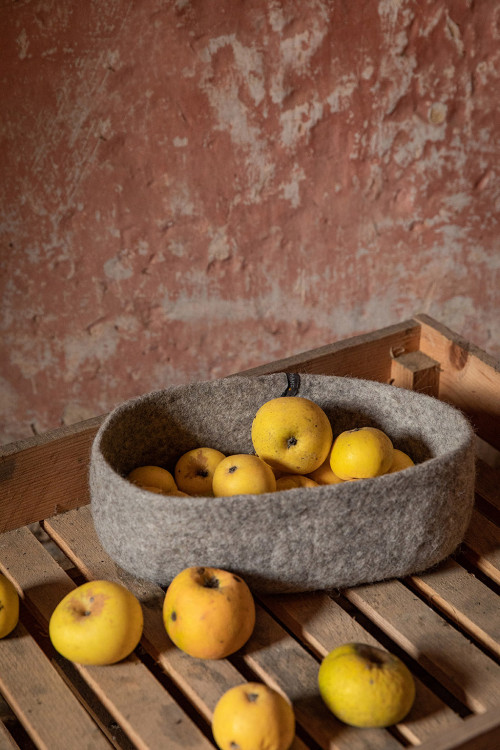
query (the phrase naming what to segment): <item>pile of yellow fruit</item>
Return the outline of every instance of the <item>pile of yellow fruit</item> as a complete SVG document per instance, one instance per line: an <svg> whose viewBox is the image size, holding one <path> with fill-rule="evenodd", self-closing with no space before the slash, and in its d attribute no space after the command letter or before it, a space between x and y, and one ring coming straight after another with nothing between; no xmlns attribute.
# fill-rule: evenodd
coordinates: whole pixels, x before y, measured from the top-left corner
<svg viewBox="0 0 500 750"><path fill-rule="evenodd" d="M172 473L165 468L157 466L139 466L127 475L130 481L144 489L161 494L223 497L238 494L258 494L302 487L312 487L374 477L408 468L415 463L407 454L395 448L390 438L380 429L368 426L345 431L334 437L329 419L323 409L316 403L301 396L271 398L259 408L252 423L251 438L255 453L227 455L211 447L195 448L183 454L178 460Z"/></svg>

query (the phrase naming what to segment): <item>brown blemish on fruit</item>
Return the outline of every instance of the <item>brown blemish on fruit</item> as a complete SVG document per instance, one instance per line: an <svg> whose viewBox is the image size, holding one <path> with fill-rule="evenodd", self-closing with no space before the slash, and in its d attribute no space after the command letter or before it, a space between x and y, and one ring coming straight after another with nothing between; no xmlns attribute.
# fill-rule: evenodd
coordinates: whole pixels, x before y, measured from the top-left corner
<svg viewBox="0 0 500 750"><path fill-rule="evenodd" d="M171 616L170 614L170 619L175 622L177 618L177 616L176 611L172 611Z"/></svg>
<svg viewBox="0 0 500 750"><path fill-rule="evenodd" d="M237 581L238 582L242 582L242 579L239 577L233 574L233 579Z"/></svg>
<svg viewBox="0 0 500 750"><path fill-rule="evenodd" d="M365 644L357 644L355 648L357 654L362 658L367 660L367 668L371 669L380 667L385 665L392 660L392 656L387 652L373 648Z"/></svg>
<svg viewBox="0 0 500 750"><path fill-rule="evenodd" d="M234 473L237 469L238 468L235 464L228 469L228 473Z"/></svg>
<svg viewBox="0 0 500 750"><path fill-rule="evenodd" d="M250 693L246 693L246 697L249 702L255 702L257 701L259 696L258 693L252 692L248 692Z"/></svg>
<svg viewBox="0 0 500 750"><path fill-rule="evenodd" d="M220 583L219 579L215 576L211 575L213 576L206 576L203 581L203 586L207 588L211 588L215 589L219 588L220 584Z"/></svg>
<svg viewBox="0 0 500 750"><path fill-rule="evenodd" d="M291 436L287 441L287 448L290 448L296 445L297 445L297 439L293 436Z"/></svg>
<svg viewBox="0 0 500 750"><path fill-rule="evenodd" d="M84 602L79 602L75 600L70 600L70 606L73 611L81 616L86 617L92 614L94 615L98 615L102 612L107 596L103 594L98 594L96 595L90 595L87 600L88 605L86 607Z"/></svg>
<svg viewBox="0 0 500 750"><path fill-rule="evenodd" d="M230 745L231 750L240 750L240 745L237 743L231 740Z"/></svg>

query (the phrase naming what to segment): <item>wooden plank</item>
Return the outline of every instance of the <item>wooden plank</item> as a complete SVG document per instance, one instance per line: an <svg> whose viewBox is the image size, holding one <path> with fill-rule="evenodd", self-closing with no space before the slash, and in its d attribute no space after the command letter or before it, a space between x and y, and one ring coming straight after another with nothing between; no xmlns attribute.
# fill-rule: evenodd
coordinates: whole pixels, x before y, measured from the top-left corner
<svg viewBox="0 0 500 750"><path fill-rule="evenodd" d="M117 664L102 666L92 666L74 665L84 680L138 748L163 748L167 736L170 748L207 748L212 747L198 728L137 657L132 655ZM22 528L0 535L0 556L1 566L24 592L24 598L45 628L55 606L75 585L28 529Z"/></svg>
<svg viewBox="0 0 500 750"><path fill-rule="evenodd" d="M380 643L354 619L330 596L321 592L294 595L284 595L263 598L263 602L281 622L321 658L335 648L345 643L358 642L381 647ZM401 735L413 744L419 744L445 727L461 725L462 719L415 676L416 690L416 697L414 705L407 717L398 726Z"/></svg>
<svg viewBox="0 0 500 750"><path fill-rule="evenodd" d="M166 634L162 618L164 591L153 583L136 579L117 567L101 546L96 534L89 508L85 507L47 520L44 525L49 534L87 578L104 578L121 582L135 594L143 605L144 617L144 632L142 644L145 649L160 665L206 720L210 723L215 705L226 690L245 681L240 672L226 659L210 661L192 658L174 646ZM296 737L291 750L302 750L306 746Z"/></svg>
<svg viewBox="0 0 500 750"><path fill-rule="evenodd" d="M356 336L331 344L243 371L238 374L251 375L259 375L281 371L335 375L364 378L381 382L389 382L391 375L391 366L393 354L419 350L420 328L413 319L401 323L381 329L375 332Z"/></svg>
<svg viewBox="0 0 500 750"><path fill-rule="evenodd" d="M462 634L429 607L399 581L387 581L345 590L345 594L352 603L362 611L425 669L445 686L453 695L473 712L483 712L489 708L500 705L500 667L474 645Z"/></svg>
<svg viewBox="0 0 500 750"><path fill-rule="evenodd" d="M468 560L469 560L485 574L499 585L500 583L500 530L498 526L492 522L476 509L474 509L472 515L471 521L465 535L465 547L461 550Z"/></svg>
<svg viewBox="0 0 500 750"><path fill-rule="evenodd" d="M500 449L500 431L498 427L500 418L500 362L473 345L444 326L424 315L417 315L416 319L421 325L420 349L429 356L440 362L441 368L439 394L440 399L454 404L468 415L478 435L496 448Z"/></svg>
<svg viewBox="0 0 500 750"><path fill-rule="evenodd" d="M3 693L32 740L42 750L65 750L69 747L76 747L89 750L109 748L109 743L65 684L61 677L23 625L19 623L12 635L0 641L0 685Z"/></svg>
<svg viewBox="0 0 500 750"><path fill-rule="evenodd" d="M476 461L476 479L475 488L477 493L500 512L500 472L491 467L484 461L479 458Z"/></svg>
<svg viewBox="0 0 500 750"><path fill-rule="evenodd" d="M500 746L500 715L497 707L477 716L467 717L462 728L442 732L420 746L419 750L497 750Z"/></svg>
<svg viewBox="0 0 500 750"><path fill-rule="evenodd" d="M407 578L409 584L432 604L442 611L462 629L469 633L473 639L500 658L500 612L498 598L494 592L454 560L449 559L430 572Z"/></svg>
<svg viewBox="0 0 500 750"><path fill-rule="evenodd" d="M326 707L319 694L317 679L319 666L318 661L305 650L268 614L258 606L255 630L251 639L243 649L245 662L261 677L286 693L293 704L297 719L311 737L323 748L335 748L335 750L400 750L400 745L385 729L364 729L362 732L337 720Z"/></svg>
<svg viewBox="0 0 500 750"><path fill-rule="evenodd" d="M15 741L3 722L0 722L0 750L18 750L19 746Z"/></svg>
<svg viewBox="0 0 500 750"><path fill-rule="evenodd" d="M88 465L91 445L103 417L99 417L68 427L56 429L39 436L7 445L0 449L0 491L3 501L0 506L0 533L32 523L66 510L89 503L88 476Z"/></svg>

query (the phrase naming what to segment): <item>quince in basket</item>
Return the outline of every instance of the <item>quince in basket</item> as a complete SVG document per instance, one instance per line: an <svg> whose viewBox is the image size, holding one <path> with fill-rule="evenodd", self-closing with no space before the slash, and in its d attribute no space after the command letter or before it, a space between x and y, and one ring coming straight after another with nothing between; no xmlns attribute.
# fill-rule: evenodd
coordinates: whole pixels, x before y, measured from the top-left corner
<svg viewBox="0 0 500 750"><path fill-rule="evenodd" d="M388 472L393 462L394 450L391 440L382 430L372 427L363 427L342 432L334 441L330 456L330 465L333 472L340 478L346 480L368 478L379 476Z"/></svg>
<svg viewBox="0 0 500 750"><path fill-rule="evenodd" d="M238 454L224 458L217 466L213 476L213 494L217 497L231 496L238 494L259 494L275 491L277 484L274 473L269 465L258 456L250 454Z"/></svg>
<svg viewBox="0 0 500 750"><path fill-rule="evenodd" d="M274 469L287 474L297 474L306 475L320 467L327 457L331 447L333 436L331 424L325 412L317 403L299 396L289 397L284 396L272 399L263 404L258 410L254 418L251 429L251 437L255 453Z"/></svg>
<svg viewBox="0 0 500 750"><path fill-rule="evenodd" d="M138 467L133 470L129 473L127 478L134 484L144 489L149 489L154 488L167 494L177 491L178 488L172 474L167 470L158 466L147 465Z"/></svg>
<svg viewBox="0 0 500 750"><path fill-rule="evenodd" d="M225 458L225 454L220 451L210 447L199 447L191 450L183 454L178 460L175 466L174 475L178 489L190 495L197 496L213 496L212 482L215 470L219 463Z"/></svg>
<svg viewBox="0 0 500 750"><path fill-rule="evenodd" d="M413 465L412 458L394 447L390 438L380 429L368 426L345 431L333 439L333 431L328 416L318 404L306 398L295 396L274 398L266 402L257 410L251 426L251 439L256 455L240 453L228 456L218 450L208 446L194 448L180 456L172 473L160 466L140 466L129 473L128 479L145 490L165 495L182 496L224 497L240 494L258 494L296 488L335 484L350 480L374 477L399 471Z"/></svg>

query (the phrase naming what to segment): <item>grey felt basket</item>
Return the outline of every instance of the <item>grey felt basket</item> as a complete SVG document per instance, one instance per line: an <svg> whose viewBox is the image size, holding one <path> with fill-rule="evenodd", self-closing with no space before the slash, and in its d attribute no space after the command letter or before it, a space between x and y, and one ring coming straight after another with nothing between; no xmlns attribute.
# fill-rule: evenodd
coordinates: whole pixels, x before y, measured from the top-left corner
<svg viewBox="0 0 500 750"><path fill-rule="evenodd" d="M430 568L451 554L462 541L472 513L474 490L474 435L469 423L459 410L431 397L372 381L332 376L301 375L299 394L320 404L330 418L334 436L344 430L367 425L380 427L392 438L394 446L410 454L417 464L403 471L370 479L314 488L302 488L259 495L239 495L227 498L162 496L135 487L124 477L135 466L153 464L172 470L179 455L195 447L207 445L228 454L252 453L251 423L261 404L283 393L288 383L285 372L256 377L236 376L157 391L119 405L103 422L93 443L90 467L91 508L95 527L103 547L120 567L137 577L167 585L178 572L189 566L213 566L238 572L256 592L274 593L350 587L361 583L408 575Z"/></svg>

